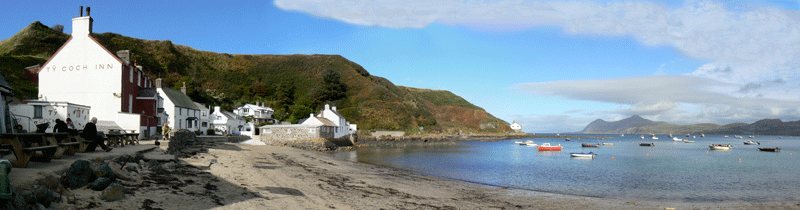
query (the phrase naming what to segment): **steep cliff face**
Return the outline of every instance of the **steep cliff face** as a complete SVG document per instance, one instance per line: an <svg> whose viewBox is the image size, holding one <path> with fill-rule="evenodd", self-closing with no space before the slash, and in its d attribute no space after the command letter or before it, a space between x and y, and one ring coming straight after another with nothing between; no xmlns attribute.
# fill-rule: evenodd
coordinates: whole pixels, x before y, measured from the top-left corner
<svg viewBox="0 0 800 210"><path fill-rule="evenodd" d="M473 132L478 133L510 132L508 123L496 118L481 108L448 91L420 89L396 86L391 81L371 74L360 65L339 55L248 55L217 53L197 50L187 46L177 45L168 40L160 41L138 39L111 33L91 34L99 43L113 53L119 50L130 50L132 61L141 66L150 78L162 78L165 86L177 89L185 82L188 89L187 94L195 101L209 105L218 105L227 110L248 103L260 102L275 109L274 117L280 120L295 122L322 108L326 104L336 105L340 113L352 123L358 124L360 130L401 130L415 132L422 126L426 132L441 133ZM21 72L20 60L25 65L41 64L48 59L68 40L70 35L55 31L38 22L34 22L14 36L0 42L0 59L15 62L1 62L0 67L5 78L19 78L16 72ZM22 79L14 79L20 83L10 84L29 97L36 97L36 86Z"/></svg>

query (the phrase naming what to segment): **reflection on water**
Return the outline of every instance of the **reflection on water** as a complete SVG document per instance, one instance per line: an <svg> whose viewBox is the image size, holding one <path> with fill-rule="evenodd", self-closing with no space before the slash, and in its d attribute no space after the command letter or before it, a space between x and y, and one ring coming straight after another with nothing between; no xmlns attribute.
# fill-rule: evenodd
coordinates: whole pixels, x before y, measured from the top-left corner
<svg viewBox="0 0 800 210"><path fill-rule="evenodd" d="M657 145L653 147L640 147L638 135L630 135L626 138L605 139L601 142L615 142L615 146L602 146L598 148L583 148L580 143L600 143L599 139L581 138L566 142L562 139L532 139L538 143L560 144L565 147L560 151L537 151L536 147L520 146L512 140L496 142L464 142L456 145L412 146L401 148L365 148L333 154L336 158L410 170L425 174L492 185L512 187L542 191L580 195L632 199L665 200L693 202L732 201L795 201L800 195L800 173L796 152L800 150L800 139L765 137L755 140L761 141L761 145L742 145L743 140L716 136L694 139L696 143L675 142L670 139L652 141ZM598 154L595 159L570 158L570 152L593 152ZM709 150L708 145L732 143L734 149L727 151ZM781 147L781 153L759 152L756 147Z"/></svg>

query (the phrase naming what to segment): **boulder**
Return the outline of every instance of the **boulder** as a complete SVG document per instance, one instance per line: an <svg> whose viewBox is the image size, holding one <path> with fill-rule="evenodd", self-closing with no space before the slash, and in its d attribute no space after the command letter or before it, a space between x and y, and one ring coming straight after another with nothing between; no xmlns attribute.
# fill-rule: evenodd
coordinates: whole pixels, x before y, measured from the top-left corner
<svg viewBox="0 0 800 210"><path fill-rule="evenodd" d="M98 161L95 161L91 163L90 167L94 176L98 178L100 177L104 177L109 178L113 180L115 178L115 174L114 173L107 163Z"/></svg>
<svg viewBox="0 0 800 210"><path fill-rule="evenodd" d="M90 166L90 162L85 160L79 160L74 162L66 172L66 186L72 189L76 189L87 185L89 181L93 176L93 172Z"/></svg>
<svg viewBox="0 0 800 210"><path fill-rule="evenodd" d="M152 172L157 174L161 174L166 173L166 172L162 166L158 161L154 160L151 160L147 162L147 169Z"/></svg>
<svg viewBox="0 0 800 210"><path fill-rule="evenodd" d="M106 177L98 177L94 182L90 183L88 187L93 190L98 191L100 191L106 189L113 181L114 180Z"/></svg>
<svg viewBox="0 0 800 210"><path fill-rule="evenodd" d="M196 134L190 131L185 129L177 130L170 139L168 148L167 153L171 154L175 154L186 148L194 145L196 140Z"/></svg>
<svg viewBox="0 0 800 210"><path fill-rule="evenodd" d="M119 184L118 183L114 183L109 186L102 192L101 197L102 200L109 202L120 200L124 198L124 191L123 193L124 188Z"/></svg>
<svg viewBox="0 0 800 210"><path fill-rule="evenodd" d="M133 179L130 173L128 171L119 168L123 167L115 162L112 162L108 164L109 168L111 169L113 173L116 177L117 178L124 180L129 181Z"/></svg>
<svg viewBox="0 0 800 210"><path fill-rule="evenodd" d="M139 173L139 172L141 169L139 164L135 163L127 163L124 168L129 172L134 172Z"/></svg>

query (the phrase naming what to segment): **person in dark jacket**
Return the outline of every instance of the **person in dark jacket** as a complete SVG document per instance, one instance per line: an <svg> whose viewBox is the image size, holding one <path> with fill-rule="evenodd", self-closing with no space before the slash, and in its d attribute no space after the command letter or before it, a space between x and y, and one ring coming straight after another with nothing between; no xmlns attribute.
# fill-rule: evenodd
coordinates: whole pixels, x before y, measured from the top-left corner
<svg viewBox="0 0 800 210"><path fill-rule="evenodd" d="M89 152L94 151L98 145L102 147L101 148L107 152L111 151L114 148L110 148L106 146L103 139L99 137L97 131L96 126L97 118L93 117L90 122L85 125L82 136L84 139L90 142L87 146L87 147L86 151Z"/></svg>
<svg viewBox="0 0 800 210"><path fill-rule="evenodd" d="M60 119L56 119L55 121L55 125L53 129L53 133L65 133L69 131L68 126L65 122Z"/></svg>

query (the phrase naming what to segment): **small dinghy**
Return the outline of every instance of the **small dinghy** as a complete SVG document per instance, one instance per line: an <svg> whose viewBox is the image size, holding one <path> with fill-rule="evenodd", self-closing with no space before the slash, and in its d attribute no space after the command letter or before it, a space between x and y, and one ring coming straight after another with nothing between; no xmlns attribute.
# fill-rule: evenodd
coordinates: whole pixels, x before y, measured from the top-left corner
<svg viewBox="0 0 800 210"><path fill-rule="evenodd" d="M776 147L773 148L759 147L759 151L770 152L780 152L780 148Z"/></svg>
<svg viewBox="0 0 800 210"><path fill-rule="evenodd" d="M598 145L596 144L592 144L582 143L581 146L584 147L598 147Z"/></svg>
<svg viewBox="0 0 800 210"><path fill-rule="evenodd" d="M652 147L656 145L655 144L651 142L652 143L639 143L640 146L648 146Z"/></svg>
<svg viewBox="0 0 800 210"><path fill-rule="evenodd" d="M757 142L750 140L746 141L744 141L744 144L747 145L760 145L760 142Z"/></svg>
<svg viewBox="0 0 800 210"><path fill-rule="evenodd" d="M590 159L595 157L597 155L592 152L588 152L590 153L570 153L571 157L580 158L588 158Z"/></svg>
<svg viewBox="0 0 800 210"><path fill-rule="evenodd" d="M713 144L708 147L712 150L728 150L732 149L732 145L730 144Z"/></svg>
<svg viewBox="0 0 800 210"><path fill-rule="evenodd" d="M616 144L612 143L601 143L601 145L606 146L613 146Z"/></svg>
<svg viewBox="0 0 800 210"><path fill-rule="evenodd" d="M537 147L539 151L561 151L562 147L560 144L557 146L551 146L550 143L543 143L543 144Z"/></svg>

